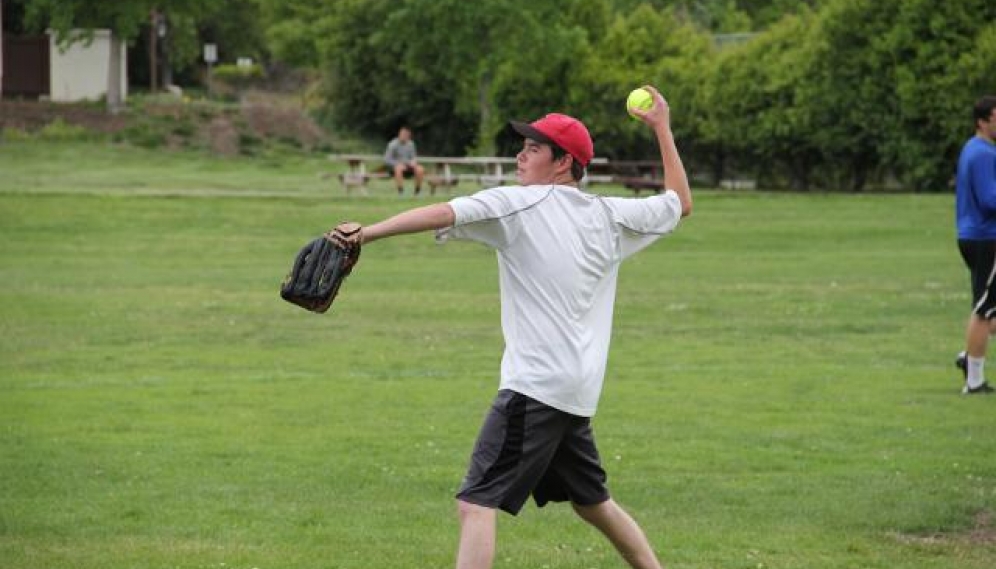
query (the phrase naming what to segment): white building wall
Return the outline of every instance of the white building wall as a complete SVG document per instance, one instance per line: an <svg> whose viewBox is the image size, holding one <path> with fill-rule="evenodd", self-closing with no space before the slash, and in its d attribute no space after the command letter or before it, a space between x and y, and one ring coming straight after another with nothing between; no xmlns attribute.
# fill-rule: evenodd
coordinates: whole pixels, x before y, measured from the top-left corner
<svg viewBox="0 0 996 569"><path fill-rule="evenodd" d="M68 102L99 99L107 94L111 41L111 34L109 30L95 30L92 43L88 45L85 40L76 41L63 51L57 44L55 34L50 32L50 91L51 101ZM118 42L120 53L120 86L122 101L127 97L127 50L125 42Z"/></svg>

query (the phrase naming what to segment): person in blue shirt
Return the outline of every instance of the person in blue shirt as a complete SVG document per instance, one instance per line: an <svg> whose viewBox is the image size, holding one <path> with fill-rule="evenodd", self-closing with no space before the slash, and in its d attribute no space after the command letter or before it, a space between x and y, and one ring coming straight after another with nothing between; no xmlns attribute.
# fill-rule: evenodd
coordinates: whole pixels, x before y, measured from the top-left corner
<svg viewBox="0 0 996 569"><path fill-rule="evenodd" d="M965 382L962 394L989 394L993 389L985 380L984 365L990 333L996 332L996 141L996 96L984 96L974 105L973 112L975 135L964 144L959 157L956 179L956 225L959 251L971 274L972 308L966 328L966 346L956 359L956 366L962 371Z"/></svg>

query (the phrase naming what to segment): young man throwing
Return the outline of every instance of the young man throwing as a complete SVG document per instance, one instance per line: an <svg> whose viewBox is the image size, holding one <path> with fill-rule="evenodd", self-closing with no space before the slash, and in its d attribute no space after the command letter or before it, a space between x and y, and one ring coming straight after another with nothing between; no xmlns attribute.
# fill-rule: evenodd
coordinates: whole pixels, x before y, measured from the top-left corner
<svg viewBox="0 0 996 569"><path fill-rule="evenodd" d="M516 515L531 494L540 507L550 501L570 501L577 514L604 534L632 568L659 569L661 565L639 525L610 497L590 423L600 397L609 346L619 263L675 229L680 219L692 211L692 199L687 177L672 136L668 104L655 88L648 87L654 98L653 108L637 114L656 134L664 166L666 192L645 198L598 197L581 192L577 186L594 154L590 133L579 120L553 113L529 124L514 122L510 125L525 138L516 160L519 185L489 189L444 203L415 208L364 228L356 237L366 244L390 236L437 229L444 237L474 240L496 249L500 276L501 318L505 342L499 391L480 431L466 475L456 497L462 527L456 563L457 569L490 569L495 552L497 510Z"/></svg>

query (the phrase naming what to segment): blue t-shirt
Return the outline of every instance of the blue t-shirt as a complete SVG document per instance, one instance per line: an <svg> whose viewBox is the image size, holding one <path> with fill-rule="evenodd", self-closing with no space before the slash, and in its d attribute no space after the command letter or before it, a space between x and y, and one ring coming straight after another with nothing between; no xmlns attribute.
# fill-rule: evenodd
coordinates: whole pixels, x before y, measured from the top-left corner
<svg viewBox="0 0 996 569"><path fill-rule="evenodd" d="M959 158L956 181L956 219L958 238L974 240L996 240L996 145L976 135L964 145Z"/></svg>

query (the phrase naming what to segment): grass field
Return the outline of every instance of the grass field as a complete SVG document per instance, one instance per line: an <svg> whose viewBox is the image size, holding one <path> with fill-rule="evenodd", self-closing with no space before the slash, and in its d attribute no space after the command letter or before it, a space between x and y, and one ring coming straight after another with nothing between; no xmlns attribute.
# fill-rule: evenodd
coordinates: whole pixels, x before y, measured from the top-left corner
<svg viewBox="0 0 996 569"><path fill-rule="evenodd" d="M227 160L90 145L21 143L0 144L0 389L0 569L115 569L442 568L452 565L458 528L452 499L485 409L495 392L501 348L494 254L472 243L435 244L427 234L371 244L331 313L317 317L279 300L277 286L304 241L344 218L368 223L413 204L384 187L372 197L344 199L321 160ZM675 234L632 259L622 270L606 388L594 424L614 495L640 521L669 567L677 569L845 568L992 569L996 558L996 397L963 397L952 358L960 346L968 300L966 276L955 253L950 195L817 195L699 192L695 213ZM609 544L561 505L538 509L530 504L518 518L500 517L497 568L623 568Z"/></svg>

